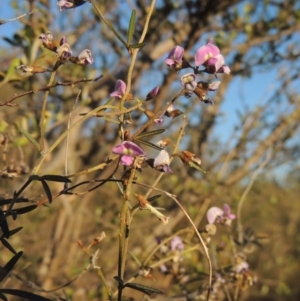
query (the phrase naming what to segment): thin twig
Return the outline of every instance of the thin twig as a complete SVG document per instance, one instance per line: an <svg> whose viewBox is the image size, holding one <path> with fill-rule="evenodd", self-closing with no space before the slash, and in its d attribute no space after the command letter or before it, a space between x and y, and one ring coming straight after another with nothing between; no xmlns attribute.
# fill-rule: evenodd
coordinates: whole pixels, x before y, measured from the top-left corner
<svg viewBox="0 0 300 301"><path fill-rule="evenodd" d="M0 106L4 106L9 104L16 99L17 99L24 96L37 93L37 92L41 92L46 91L57 86L73 86L79 83L83 83L93 81L97 81L104 76L101 75L97 77L92 79L83 79L72 82L71 81L63 82L58 82L54 84L45 86L45 87L38 89L33 89L25 92L18 95L16 95L5 102L4 103L0 103Z"/></svg>
<svg viewBox="0 0 300 301"><path fill-rule="evenodd" d="M66 139L66 144L65 161L65 175L69 174L68 173L68 156L69 140L70 132L68 132ZM75 108L76 105L78 101L79 97L81 93L81 91L80 89L75 100L72 107L68 117L67 129L69 130L70 126L70 122L72 113Z"/></svg>
<svg viewBox="0 0 300 301"><path fill-rule="evenodd" d="M33 13L33 11L29 12L28 12L17 17L6 20L0 20L0 25L3 25L9 22L10 22L21 19L22 18Z"/></svg>
<svg viewBox="0 0 300 301"><path fill-rule="evenodd" d="M208 295L207 299L209 299L209 296L212 285L212 264L208 250L208 249L203 239L196 226L192 220L189 215L181 204L177 199L175 195L171 194L168 192L161 189L156 188L146 184L137 182L133 182L133 183L144 187L151 188L156 191L160 192L166 195L172 199L179 207L185 215L188 220L192 226L203 248L208 262L209 268L209 278Z"/></svg>
<svg viewBox="0 0 300 301"><path fill-rule="evenodd" d="M255 181L255 180L261 171L267 164L270 160L272 156L272 149L270 148L267 153L264 161L262 161L258 168L255 170L251 177L249 182L240 199L238 205L237 209L238 237L239 242L242 242L243 236L243 229L241 219L241 214L243 205L245 201L246 197L250 191Z"/></svg>

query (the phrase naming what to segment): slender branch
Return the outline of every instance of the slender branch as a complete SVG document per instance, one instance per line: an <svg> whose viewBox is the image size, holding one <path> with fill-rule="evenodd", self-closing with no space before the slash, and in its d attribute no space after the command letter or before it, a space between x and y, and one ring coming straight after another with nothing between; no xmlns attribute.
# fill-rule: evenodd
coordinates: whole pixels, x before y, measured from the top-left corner
<svg viewBox="0 0 300 301"><path fill-rule="evenodd" d="M92 79L83 79L72 82L71 81L63 82L58 82L54 84L48 85L47 86L36 90L34 89L30 90L20 94L16 95L10 99L3 103L0 103L0 107L1 106L9 105L14 100L27 95L34 94L38 92L48 91L50 89L59 86L73 86L79 83L81 83L93 81L97 81L103 77L103 75L101 75L97 77Z"/></svg>
<svg viewBox="0 0 300 301"><path fill-rule="evenodd" d="M161 189L156 188L146 184L137 182L133 182L136 184L144 187L151 188L156 191L160 192L166 195L172 199L179 207L185 215L188 220L192 226L202 246L208 262L209 268L209 281L208 294L208 298L206 299L209 299L210 289L211 291L212 285L212 264L208 250L208 249L203 239L196 226L192 220L189 215L181 204L177 199L175 195L169 193Z"/></svg>
<svg viewBox="0 0 300 301"><path fill-rule="evenodd" d="M69 174L68 173L68 153L69 143L70 133L69 131L66 139L66 143L65 160L65 175ZM80 93L81 95L81 90L79 90L79 91L76 98L74 102L71 110L68 117L67 129L71 128L70 127L71 116L73 111L74 110L77 103L79 99Z"/></svg>
<svg viewBox="0 0 300 301"><path fill-rule="evenodd" d="M246 197L250 191L255 181L255 180L261 171L267 164L270 160L272 156L272 149L270 148L267 153L264 161L262 161L258 168L255 170L251 177L249 182L240 199L238 204L237 211L237 216L238 238L239 242L242 242L243 236L243 229L241 219L241 214L243 205L245 201Z"/></svg>
<svg viewBox="0 0 300 301"><path fill-rule="evenodd" d="M21 19L22 18L33 13L33 11L29 12L28 12L17 17L6 20L0 20L0 25L3 25L9 22L10 22Z"/></svg>
<svg viewBox="0 0 300 301"><path fill-rule="evenodd" d="M45 123L46 107L48 98L50 91L48 88L45 92L42 104L42 108L40 118L40 149L42 154L44 153L45 145L45 127L46 127ZM56 72L56 70L51 73L51 74L48 85L52 85L53 82L55 78Z"/></svg>

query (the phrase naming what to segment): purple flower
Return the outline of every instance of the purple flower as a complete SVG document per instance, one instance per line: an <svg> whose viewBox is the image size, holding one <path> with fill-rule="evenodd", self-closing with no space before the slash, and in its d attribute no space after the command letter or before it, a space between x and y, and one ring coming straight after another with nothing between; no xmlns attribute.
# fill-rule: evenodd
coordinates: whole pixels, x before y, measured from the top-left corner
<svg viewBox="0 0 300 301"><path fill-rule="evenodd" d="M236 217L236 215L232 213L231 214L231 209L228 204L224 204L223 208L224 214L223 216L228 219L230 220L234 220Z"/></svg>
<svg viewBox="0 0 300 301"><path fill-rule="evenodd" d="M72 55L72 51L70 45L66 43L63 43L56 51L58 60L62 62L64 62L68 60Z"/></svg>
<svg viewBox="0 0 300 301"><path fill-rule="evenodd" d="M89 64L92 64L93 63L93 59L91 51L88 49L83 50L79 55L78 57L79 63L79 65L81 65L85 66Z"/></svg>
<svg viewBox="0 0 300 301"><path fill-rule="evenodd" d="M218 223L223 224L230 225L233 219L234 220L236 217L236 215L231 213L231 211L230 207L226 204L224 204L223 209L223 211L221 208L217 207L211 207L207 212L207 219L209 223L209 224Z"/></svg>
<svg viewBox="0 0 300 301"><path fill-rule="evenodd" d="M179 236L175 236L171 241L171 250L173 251L177 250L182 251L184 250L184 244Z"/></svg>
<svg viewBox="0 0 300 301"><path fill-rule="evenodd" d="M159 90L159 86L157 86L151 90L147 95L145 100L148 101L152 99L157 95Z"/></svg>
<svg viewBox="0 0 300 301"><path fill-rule="evenodd" d="M129 166L133 164L134 160L135 157L140 156L144 156L144 158L146 154L145 153L139 146L134 143L130 141L125 141L120 144L114 147L112 150L113 153L121 155L121 158L120 163L123 165Z"/></svg>
<svg viewBox="0 0 300 301"><path fill-rule="evenodd" d="M241 273L245 271L248 271L249 269L249 265L246 261L242 261L240 262L233 267L235 268L233 268L236 273Z"/></svg>
<svg viewBox="0 0 300 301"><path fill-rule="evenodd" d="M161 150L159 154L154 160L153 167L157 170L161 171L162 172L168 172L172 173L173 172L170 167L170 158L168 152L164 151L166 150Z"/></svg>
<svg viewBox="0 0 300 301"><path fill-rule="evenodd" d="M126 86L125 82L124 82L121 80L117 80L116 84L115 85L115 91L110 94L111 97L115 97L117 99L121 99L124 94L125 94Z"/></svg>
<svg viewBox="0 0 300 301"><path fill-rule="evenodd" d="M58 0L57 3L57 4L59 7L60 11L62 11L64 9L70 9L75 8L82 5L87 1L83 0Z"/></svg>
<svg viewBox="0 0 300 301"><path fill-rule="evenodd" d="M208 60L212 59L211 63L217 61L216 56L221 53L220 52L219 48L213 44L212 43L213 39L210 39L208 43L197 50L195 56L195 62L196 66L204 65Z"/></svg>
<svg viewBox="0 0 300 301"><path fill-rule="evenodd" d="M173 67L176 69L181 69L182 65L182 60L184 52L184 48L179 46L175 46L171 51L168 56L165 60L165 62L169 67Z"/></svg>
<svg viewBox="0 0 300 301"><path fill-rule="evenodd" d="M45 33L40 34L39 39L41 39L43 46L48 49L52 51L56 52L57 48L57 47L53 42L53 37L51 32L49 31L48 31Z"/></svg>
<svg viewBox="0 0 300 301"><path fill-rule="evenodd" d="M220 54L219 54L214 58L209 59L206 63L202 64L206 67L205 68L204 72L212 74L219 73L224 73L228 74L230 73L230 69L229 67L225 65L224 57Z"/></svg>
<svg viewBox="0 0 300 301"><path fill-rule="evenodd" d="M218 207L212 207L208 209L207 214L207 219L209 223L209 224L213 224L219 219L223 216L223 210Z"/></svg>
<svg viewBox="0 0 300 301"><path fill-rule="evenodd" d="M196 79L196 75L192 73L190 73L183 75L181 78L181 82L182 86L191 93L192 92L193 92L197 85Z"/></svg>
<svg viewBox="0 0 300 301"><path fill-rule="evenodd" d="M230 69L229 67L225 65L224 57L220 54L220 49L212 43L213 39L210 39L208 43L197 50L195 56L195 63L197 67L201 65L203 65L205 68L204 72L212 74L219 73L224 73L228 74L230 73Z"/></svg>
<svg viewBox="0 0 300 301"><path fill-rule="evenodd" d="M163 115L161 116L160 116L154 119L154 122L158 125L160 126L163 125L164 121L163 119Z"/></svg>
<svg viewBox="0 0 300 301"><path fill-rule="evenodd" d="M64 36L63 36L60 41L60 46L61 46L66 43L67 43L67 38Z"/></svg>

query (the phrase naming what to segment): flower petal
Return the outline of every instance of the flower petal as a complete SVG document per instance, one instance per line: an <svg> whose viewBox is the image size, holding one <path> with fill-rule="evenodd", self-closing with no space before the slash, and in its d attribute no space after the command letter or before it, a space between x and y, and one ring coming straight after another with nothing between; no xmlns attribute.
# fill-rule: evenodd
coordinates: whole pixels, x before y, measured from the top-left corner
<svg viewBox="0 0 300 301"><path fill-rule="evenodd" d="M222 216L224 212L221 208L217 207L212 207L208 209L207 214L207 219L210 224L213 224L216 220L217 218Z"/></svg>

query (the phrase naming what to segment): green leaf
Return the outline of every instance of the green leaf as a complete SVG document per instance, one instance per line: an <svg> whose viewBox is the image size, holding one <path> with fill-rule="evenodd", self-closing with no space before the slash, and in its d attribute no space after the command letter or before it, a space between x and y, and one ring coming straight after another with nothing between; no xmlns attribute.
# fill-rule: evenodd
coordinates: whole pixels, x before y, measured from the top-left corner
<svg viewBox="0 0 300 301"><path fill-rule="evenodd" d="M108 27L115 35L122 44L127 48L127 44L124 40L114 28L112 24L108 21L106 19L106 24Z"/></svg>
<svg viewBox="0 0 300 301"><path fill-rule="evenodd" d="M42 150L41 149L39 143L24 129L22 127L18 127L21 133L39 150L38 151Z"/></svg>
<svg viewBox="0 0 300 301"><path fill-rule="evenodd" d="M200 167L200 166L191 161L189 162L189 166L198 170L206 174L208 172L204 170Z"/></svg>
<svg viewBox="0 0 300 301"><path fill-rule="evenodd" d="M129 46L131 42L134 32L135 28L136 12L136 10L133 10L131 15L128 29L127 38L127 45Z"/></svg>
<svg viewBox="0 0 300 301"><path fill-rule="evenodd" d="M17 296L23 298L25 298L32 301L52 301L52 300L35 294L21 290L11 289L0 289L0 294L7 294Z"/></svg>
<svg viewBox="0 0 300 301"><path fill-rule="evenodd" d="M128 287L142 292L148 295L155 294L164 294L164 292L162 291L151 287L136 283L127 283L123 286L126 287Z"/></svg>
<svg viewBox="0 0 300 301"><path fill-rule="evenodd" d="M157 150L162 150L162 148L148 141L147 141L140 139L134 139L134 142L137 142L148 146Z"/></svg>
<svg viewBox="0 0 300 301"><path fill-rule="evenodd" d="M48 181L60 182L65 183L71 183L71 180L68 178L64 176L56 175L44 175L40 177L43 178L41 179Z"/></svg>
<svg viewBox="0 0 300 301"><path fill-rule="evenodd" d="M147 44L143 42L144 43L133 44L129 45L129 48L141 49L142 48Z"/></svg>
<svg viewBox="0 0 300 301"><path fill-rule="evenodd" d="M136 137L137 139L141 138L148 137L161 134L161 133L165 132L165 129L157 129L159 130L155 130L147 132L143 132Z"/></svg>

